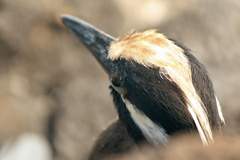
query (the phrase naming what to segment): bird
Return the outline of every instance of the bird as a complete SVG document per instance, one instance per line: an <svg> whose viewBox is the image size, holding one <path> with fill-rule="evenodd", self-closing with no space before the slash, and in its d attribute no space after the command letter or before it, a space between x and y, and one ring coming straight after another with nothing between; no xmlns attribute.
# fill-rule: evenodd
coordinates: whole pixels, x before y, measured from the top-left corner
<svg viewBox="0 0 240 160"><path fill-rule="evenodd" d="M114 105L118 115L118 119L104 131L99 137L89 157L90 160L99 159L111 155L125 153L142 144L148 144L153 146L166 145L173 135L184 132L188 133L197 132L204 146L208 145L214 142L213 132L221 129L225 122L221 107L218 99L215 93L212 82L204 65L193 55L192 51L179 42L168 37L154 29L138 32L132 32L118 38L115 38L90 24L69 14L62 17L63 24L76 35L81 42L87 47L105 71L109 77L110 83L109 87L113 98Z"/></svg>

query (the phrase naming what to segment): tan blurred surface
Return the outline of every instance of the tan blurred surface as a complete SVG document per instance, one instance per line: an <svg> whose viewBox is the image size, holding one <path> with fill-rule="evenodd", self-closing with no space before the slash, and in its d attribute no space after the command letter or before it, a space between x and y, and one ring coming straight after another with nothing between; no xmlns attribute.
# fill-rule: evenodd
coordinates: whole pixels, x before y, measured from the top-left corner
<svg viewBox="0 0 240 160"><path fill-rule="evenodd" d="M170 142L166 148L152 149L154 148L143 148L136 150L129 154L121 157L113 157L109 159L114 160L134 160L132 159L141 160L176 160L231 160L236 160L240 158L239 147L240 142L239 140L239 136L235 137L226 137L218 136L215 143L207 147L203 147L201 143L199 143L199 139L197 137L189 136L188 137L184 136L184 137L181 136L174 139Z"/></svg>
<svg viewBox="0 0 240 160"><path fill-rule="evenodd" d="M240 2L236 0L180 0L146 0L142 1L136 0L103 0L99 1L91 0L40 0L36 1L28 0L0 0L0 7L0 113L0 144L9 138L14 138L25 132L34 132L40 134L45 134L48 120L53 113L57 113L54 141L58 155L57 159L66 159L70 160L83 159L87 154L97 136L116 116L109 93L107 77L95 60L83 46L62 25L59 16L65 13L72 14L88 21L107 32L115 36L124 34L132 30L140 30L154 28L183 43L194 51L195 55L205 64L214 82L215 88L223 107L227 123L225 131L231 134L239 133L240 110L239 103L240 77L239 73L240 63L239 43L240 39Z"/></svg>

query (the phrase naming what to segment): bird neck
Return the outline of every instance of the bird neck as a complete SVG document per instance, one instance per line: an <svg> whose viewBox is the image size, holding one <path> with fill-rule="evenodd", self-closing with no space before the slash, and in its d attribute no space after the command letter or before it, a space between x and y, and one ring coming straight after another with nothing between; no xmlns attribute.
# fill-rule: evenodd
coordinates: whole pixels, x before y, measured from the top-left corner
<svg viewBox="0 0 240 160"><path fill-rule="evenodd" d="M123 123L126 127L129 134L133 139L135 142L136 143L142 143L146 142L146 140L140 129L134 122L125 104L122 100L121 96L110 86L112 97L113 95L113 101L115 105L116 110L117 110L120 121L124 122Z"/></svg>
<svg viewBox="0 0 240 160"><path fill-rule="evenodd" d="M112 93L114 101L119 117L119 118L125 125L128 131L130 136L134 139L136 143L140 143L145 142L155 145L163 144L167 144L168 136L165 131L162 127L155 123L136 107L129 101L120 95L113 89L112 88Z"/></svg>

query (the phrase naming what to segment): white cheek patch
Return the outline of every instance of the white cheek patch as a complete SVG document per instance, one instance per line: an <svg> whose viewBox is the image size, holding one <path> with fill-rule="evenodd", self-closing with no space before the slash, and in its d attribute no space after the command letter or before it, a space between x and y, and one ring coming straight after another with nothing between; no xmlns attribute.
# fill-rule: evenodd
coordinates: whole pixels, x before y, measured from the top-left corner
<svg viewBox="0 0 240 160"><path fill-rule="evenodd" d="M162 144L166 144L168 141L168 136L163 128L156 124L150 119L142 112L138 109L126 99L125 100L122 96L122 99L126 106L134 122L140 129L144 136L147 140L150 143L156 145Z"/></svg>

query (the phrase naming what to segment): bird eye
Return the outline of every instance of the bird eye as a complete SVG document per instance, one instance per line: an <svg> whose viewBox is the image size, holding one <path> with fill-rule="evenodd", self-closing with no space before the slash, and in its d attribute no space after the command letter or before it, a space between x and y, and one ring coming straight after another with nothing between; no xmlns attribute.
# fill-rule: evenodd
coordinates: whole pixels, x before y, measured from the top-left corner
<svg viewBox="0 0 240 160"><path fill-rule="evenodd" d="M118 93L124 97L127 95L127 91L126 88L123 87L123 79L121 77L117 76L113 76L111 79L112 86L114 90L118 92Z"/></svg>
<svg viewBox="0 0 240 160"><path fill-rule="evenodd" d="M111 78L112 85L114 85L116 87L121 87L121 81L120 77L114 76Z"/></svg>

